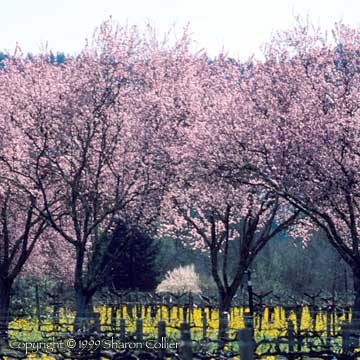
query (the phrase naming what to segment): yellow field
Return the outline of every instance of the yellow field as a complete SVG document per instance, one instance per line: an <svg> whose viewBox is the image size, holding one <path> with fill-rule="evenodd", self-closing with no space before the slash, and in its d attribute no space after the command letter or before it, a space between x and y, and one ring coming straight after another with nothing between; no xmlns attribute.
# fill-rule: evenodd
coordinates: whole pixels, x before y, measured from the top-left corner
<svg viewBox="0 0 360 360"><path fill-rule="evenodd" d="M40 332L45 332L50 335L54 331L72 331L73 313L66 313L63 308L60 313L60 325L55 327L52 323L50 318L43 320L39 332L37 322L33 319L19 319L10 323L10 339L15 339L23 341L44 341ZM268 308L264 309L262 316L255 314L254 321L256 339L269 339L286 336L289 321L293 322L295 333L297 329L297 321L295 312L290 312L286 317L284 308L276 307L271 312ZM184 309L180 307L169 308L164 306L158 308L155 317L151 316L150 309L142 305L141 312L141 318L143 322L143 332L144 338L157 338L157 323L161 320L166 323L167 337L177 340L180 336L179 328L184 316ZM136 308L127 308L125 305L117 309L116 314L111 307L101 306L94 307L94 312L98 314L101 331L106 331L108 335L112 336L112 325L119 326L121 318L125 320L127 334L135 333L136 327ZM191 327L191 333L192 339L201 339L203 335L204 315L206 319L206 337L216 339L218 327L218 321L219 315L217 310L194 308L186 315ZM327 324L327 312L319 312L313 322L309 309L305 307L301 310L300 329L319 332L326 336ZM245 327L244 318L249 309L237 307L231 310L229 318L230 336L235 337L236 331ZM339 332L342 321L351 320L351 314L332 314L330 321L331 329ZM54 358L44 355L40 358L30 354L28 359L42 359L55 360ZM271 360L275 357L267 357L263 359Z"/></svg>

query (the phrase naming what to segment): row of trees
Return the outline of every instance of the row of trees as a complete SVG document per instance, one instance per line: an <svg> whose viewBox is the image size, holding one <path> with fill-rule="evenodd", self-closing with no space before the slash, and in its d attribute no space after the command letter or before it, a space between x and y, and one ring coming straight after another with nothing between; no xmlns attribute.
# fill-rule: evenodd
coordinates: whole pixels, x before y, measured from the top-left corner
<svg viewBox="0 0 360 360"><path fill-rule="evenodd" d="M0 335L5 338L10 292L14 280L23 269L46 272L46 268L58 268L65 278L72 279L76 297L75 330L83 328L93 296L102 285L112 263L114 244L109 236L120 222L147 229L148 233L175 237L208 254L211 262L211 273L219 293L220 319L220 338L226 337L227 313L247 269L264 246L280 233L287 231L307 242L314 231L321 230L353 272L355 296L353 322L359 321L360 305L359 192L359 60L359 34L341 24L334 29L333 40L326 39L319 30L299 26L274 38L265 49L263 60L250 59L243 63L221 55L211 60L203 52L193 53L187 32L175 43L161 42L151 28L144 37L134 28L122 28L107 20L95 33L92 43L87 45L77 57L67 58L57 66L44 53L25 60L19 53L5 59L0 75L1 179L0 305Z"/></svg>

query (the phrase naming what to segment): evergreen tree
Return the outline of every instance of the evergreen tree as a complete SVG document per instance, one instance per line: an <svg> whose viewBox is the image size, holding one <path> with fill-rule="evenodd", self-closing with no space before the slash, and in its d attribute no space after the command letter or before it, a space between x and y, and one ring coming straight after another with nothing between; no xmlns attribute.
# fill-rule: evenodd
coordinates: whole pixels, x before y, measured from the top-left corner
<svg viewBox="0 0 360 360"><path fill-rule="evenodd" d="M8 56L4 53L0 51L0 69L4 68L4 65L3 60L5 60Z"/></svg>
<svg viewBox="0 0 360 360"><path fill-rule="evenodd" d="M157 284L158 270L157 260L159 253L159 247L155 240L138 228L129 225L122 221L119 221L111 236L108 251L107 258L105 264L111 263L110 270L107 279L107 285L118 290L132 290L149 291L154 290Z"/></svg>
<svg viewBox="0 0 360 360"><path fill-rule="evenodd" d="M56 56L56 63L59 64L63 64L65 60L65 55L62 51L61 53L58 52Z"/></svg>

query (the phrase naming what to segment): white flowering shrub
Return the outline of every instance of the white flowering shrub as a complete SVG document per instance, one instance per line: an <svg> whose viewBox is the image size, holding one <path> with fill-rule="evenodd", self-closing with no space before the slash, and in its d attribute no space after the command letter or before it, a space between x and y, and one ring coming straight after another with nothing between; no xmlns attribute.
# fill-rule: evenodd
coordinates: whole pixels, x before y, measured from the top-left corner
<svg viewBox="0 0 360 360"><path fill-rule="evenodd" d="M183 267L181 266L172 270L167 272L164 280L158 285L156 289L156 293L170 293L178 295L189 294L195 295L201 293L201 290L199 284L200 282L198 274L196 273L194 265L189 265Z"/></svg>

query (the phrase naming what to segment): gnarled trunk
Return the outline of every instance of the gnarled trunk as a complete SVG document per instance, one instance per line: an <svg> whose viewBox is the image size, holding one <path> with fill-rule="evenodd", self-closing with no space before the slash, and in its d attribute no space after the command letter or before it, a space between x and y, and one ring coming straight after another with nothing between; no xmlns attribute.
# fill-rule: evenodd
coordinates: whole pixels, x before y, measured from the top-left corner
<svg viewBox="0 0 360 360"><path fill-rule="evenodd" d="M357 264L353 264L352 268L353 274L353 285L355 298L352 307L352 317L350 329L351 336L351 340L349 344L349 348L350 352L354 352L355 348L359 347L360 325L360 268Z"/></svg>
<svg viewBox="0 0 360 360"><path fill-rule="evenodd" d="M220 345L220 347L223 347L226 343L229 336L229 325L230 313L231 305L233 297L228 294L220 294L219 297L220 297L219 306L219 327L218 338Z"/></svg>
<svg viewBox="0 0 360 360"><path fill-rule="evenodd" d="M90 321L93 315L92 302L92 298L93 294L89 292L82 289L75 289L76 297L76 312L74 324L74 332L82 332L87 333L90 328Z"/></svg>
<svg viewBox="0 0 360 360"><path fill-rule="evenodd" d="M352 308L352 325L353 323L355 329L360 329L360 266L354 266L353 269L354 293L355 297L354 302Z"/></svg>
<svg viewBox="0 0 360 360"><path fill-rule="evenodd" d="M90 320L93 314L92 303L92 297L94 294L94 292L88 290L84 285L84 277L83 268L85 256L85 246L82 244L76 247L76 261L74 285L75 293L76 311L74 323L74 333L88 333L90 329Z"/></svg>
<svg viewBox="0 0 360 360"><path fill-rule="evenodd" d="M9 315L10 299L10 293L12 285L12 281L6 280L0 278L0 348L8 343L8 329L9 319L10 313Z"/></svg>

